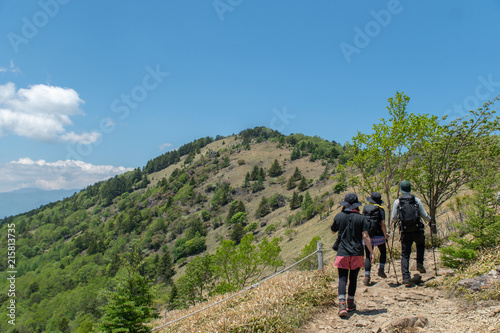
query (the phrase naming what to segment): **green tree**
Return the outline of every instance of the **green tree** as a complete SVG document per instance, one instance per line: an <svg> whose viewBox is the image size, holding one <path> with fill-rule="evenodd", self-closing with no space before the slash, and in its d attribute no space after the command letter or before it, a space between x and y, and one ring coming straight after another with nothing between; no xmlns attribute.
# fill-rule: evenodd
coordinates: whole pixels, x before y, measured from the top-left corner
<svg viewBox="0 0 500 333"><path fill-rule="evenodd" d="M243 202L239 200L236 200L232 202L229 209L228 214L226 218L226 222L229 223L234 215L239 212L245 213L246 211L246 209Z"/></svg>
<svg viewBox="0 0 500 333"><path fill-rule="evenodd" d="M290 202L290 208L293 210L298 208L301 207L301 206L303 199L302 195L298 195L298 193L294 191L292 198Z"/></svg>
<svg viewBox="0 0 500 333"><path fill-rule="evenodd" d="M311 206L312 206L314 202L313 201L309 193L309 191L307 191L305 195L304 199L301 206L302 209L305 210Z"/></svg>
<svg viewBox="0 0 500 333"><path fill-rule="evenodd" d="M290 190L295 188L296 186L295 179L294 181L293 177L290 177L287 182L286 188L288 189L286 190Z"/></svg>
<svg viewBox="0 0 500 333"><path fill-rule="evenodd" d="M301 251L301 255L293 260L297 261L301 260L305 258L309 255L317 250L317 243L322 239L318 236L317 236L312 239L310 243L305 246ZM309 258L303 261L297 265L298 268L302 270L310 270L317 269L318 265L317 256L310 256Z"/></svg>
<svg viewBox="0 0 500 333"><path fill-rule="evenodd" d="M253 181L257 180L259 176L259 171L260 171L258 166L256 164L252 170L250 177L250 180Z"/></svg>
<svg viewBox="0 0 500 333"><path fill-rule="evenodd" d="M271 212L271 207L270 207L268 199L266 197L262 197L262 198L256 211L255 216L257 218L261 218L267 215Z"/></svg>
<svg viewBox="0 0 500 333"><path fill-rule="evenodd" d="M302 174L298 167L296 167L294 172L291 178L295 181L300 181L302 177Z"/></svg>
<svg viewBox="0 0 500 333"><path fill-rule="evenodd" d="M496 156L496 159L485 159L476 161L477 164L474 168L476 174L470 185L475 194L464 199L464 207L457 207L465 210L465 218L463 223L455 223L454 226L458 232L449 238L454 242L452 245L442 249L442 261L445 266L457 268L468 264L477 257L479 251L494 247L500 244L500 216L498 212L499 201L498 194L498 185L500 182L499 164L500 160L498 137L495 137L497 143L483 148ZM463 236L467 234L467 238Z"/></svg>
<svg viewBox="0 0 500 333"><path fill-rule="evenodd" d="M418 143L426 140L432 133L433 128L435 128L436 117L430 117L426 115L416 115L412 113L408 113L407 108L410 98L403 93L396 92L396 96L388 99L389 104L387 107L390 117L388 121L382 118L380 123L373 125L371 134L358 133L352 140L352 144L348 146L352 157L347 164L361 174L360 178L351 175L351 183L357 183L366 194L379 190L385 194L386 204L390 207L392 200L391 186L395 183L399 183L403 178L406 170L414 154ZM388 222L390 226L391 215L387 214Z"/></svg>
<svg viewBox="0 0 500 333"><path fill-rule="evenodd" d="M180 277L178 281L177 280L179 298L190 305L194 305L198 302L204 301L213 287L214 274L212 268L213 256L208 254L203 256L199 256L190 261L186 266L186 270L184 275Z"/></svg>
<svg viewBox="0 0 500 333"><path fill-rule="evenodd" d="M298 190L301 191L303 191L308 188L308 184L306 179L305 176L302 176L301 180L298 186Z"/></svg>
<svg viewBox="0 0 500 333"><path fill-rule="evenodd" d="M284 173L283 172L282 168L277 159L276 158L268 171L269 176L272 177L277 177Z"/></svg>
<svg viewBox="0 0 500 333"><path fill-rule="evenodd" d="M243 187L244 188L248 188L250 187L250 183L251 179L250 174L251 173L247 172L244 180Z"/></svg>
<svg viewBox="0 0 500 333"><path fill-rule="evenodd" d="M163 282L166 284L172 284L172 279L176 272L173 263L170 253L169 249L165 249L164 253L159 262L159 264L157 268L157 275L161 280Z"/></svg>
<svg viewBox="0 0 500 333"><path fill-rule="evenodd" d="M497 101L498 97L493 100L485 103L483 107L475 111L470 111L466 117L457 119L446 125L433 124L432 133L427 140L419 142L415 150L415 157L407 176L412 183L412 187L420 196L423 202L429 207L430 217L435 221L437 209L454 195L463 186L483 176L478 170L484 171L484 162L494 167L497 160L498 154L498 138L492 135L500 130L499 116L495 117L495 111L491 109L493 103Z"/></svg>
<svg viewBox="0 0 500 333"><path fill-rule="evenodd" d="M246 231L242 223L235 223L233 228L230 234L230 238L232 242L233 240L237 246L245 235L246 233Z"/></svg>
<svg viewBox="0 0 500 333"><path fill-rule="evenodd" d="M245 212L237 212L237 213L233 215L229 224L231 225L238 224L245 225L248 219L247 217L247 213Z"/></svg>
<svg viewBox="0 0 500 333"><path fill-rule="evenodd" d="M258 177L260 178L252 185L252 192L255 193L260 191L264 189L265 187L264 183L262 178Z"/></svg>
<svg viewBox="0 0 500 333"><path fill-rule="evenodd" d="M284 263L279 256L281 249L279 246L279 239L276 238L269 242L265 237L258 246L251 244L254 238L252 234L246 234L237 247L233 241L223 240L220 247L217 248L214 258L213 267L217 276L221 281L218 282L223 285L226 290L242 288L249 284L256 282L262 275L263 271L267 268L275 269Z"/></svg>
<svg viewBox="0 0 500 333"><path fill-rule="evenodd" d="M301 156L300 149L299 151L298 147L295 147L293 150L290 158L292 161L300 158Z"/></svg>
<svg viewBox="0 0 500 333"><path fill-rule="evenodd" d="M115 280L115 285L113 289L107 292L108 303L103 308L104 315L101 321L101 329L106 332L148 332L151 328L146 323L153 319L159 317L153 304L153 290L148 280L139 274L140 267L144 264L137 245L134 250L128 254L127 258L122 258L122 262L125 268L125 275Z"/></svg>

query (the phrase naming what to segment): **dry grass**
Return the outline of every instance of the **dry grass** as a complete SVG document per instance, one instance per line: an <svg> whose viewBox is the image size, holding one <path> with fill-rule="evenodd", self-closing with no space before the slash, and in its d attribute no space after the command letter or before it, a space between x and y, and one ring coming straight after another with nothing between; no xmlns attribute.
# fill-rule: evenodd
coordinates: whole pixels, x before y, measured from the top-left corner
<svg viewBox="0 0 500 333"><path fill-rule="evenodd" d="M265 282L259 286L244 293L159 330L156 332L273 332L292 332L297 329L317 312L323 308L334 304L336 296L335 288L333 281L336 276L332 266L327 266L323 272L315 271L297 272L287 272ZM186 310L178 310L169 312L162 318L153 323L153 327L157 327L217 302L230 295L223 295L212 298L208 301L197 305Z"/></svg>
<svg viewBox="0 0 500 333"><path fill-rule="evenodd" d="M444 284L449 290L453 289L460 280L471 278L486 274L500 265L500 246L497 246L482 253L475 259L473 263L462 271L457 271L457 273L445 279ZM463 296L471 301L495 299L500 301L500 285L497 284L496 288L487 289L478 293L471 292L467 290L461 290Z"/></svg>

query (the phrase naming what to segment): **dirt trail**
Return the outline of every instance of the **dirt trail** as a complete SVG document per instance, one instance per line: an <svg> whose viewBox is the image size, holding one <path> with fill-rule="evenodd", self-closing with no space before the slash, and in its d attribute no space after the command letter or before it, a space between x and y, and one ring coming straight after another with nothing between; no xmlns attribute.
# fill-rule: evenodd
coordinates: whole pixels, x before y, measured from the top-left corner
<svg viewBox="0 0 500 333"><path fill-rule="evenodd" d="M479 302L475 304L468 304L456 298L450 298L446 292L433 287L426 287L426 281L430 283L434 280L442 280L445 274L451 271L440 267L438 261L438 277L435 276L434 265L432 250L426 250L425 257L425 265L428 273L420 274L415 269L415 255L413 251L410 266L412 276L419 274L422 278L422 283L408 287L397 285L392 263L389 274L386 267L387 279L382 279L376 275L378 263L372 269L371 286L363 286L364 269L360 271L356 296L357 311L351 312L344 318L338 318L338 307L327 309L319 314L302 329L299 333L340 332L473 332L500 332L500 302ZM406 318L415 320L420 317L416 324L424 327L412 327L401 330L394 330L390 328L395 324L405 325ZM401 284L400 260L394 260L399 281ZM337 288L336 282L332 287ZM437 252L435 257L439 257Z"/></svg>

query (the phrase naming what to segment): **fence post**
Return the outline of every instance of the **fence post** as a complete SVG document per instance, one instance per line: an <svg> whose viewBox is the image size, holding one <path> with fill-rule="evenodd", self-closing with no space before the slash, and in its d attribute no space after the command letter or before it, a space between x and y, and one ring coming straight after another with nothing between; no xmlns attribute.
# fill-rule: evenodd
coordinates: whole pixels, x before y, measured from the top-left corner
<svg viewBox="0 0 500 333"><path fill-rule="evenodd" d="M318 257L318 270L323 270L323 260L322 243L320 242L317 243Z"/></svg>

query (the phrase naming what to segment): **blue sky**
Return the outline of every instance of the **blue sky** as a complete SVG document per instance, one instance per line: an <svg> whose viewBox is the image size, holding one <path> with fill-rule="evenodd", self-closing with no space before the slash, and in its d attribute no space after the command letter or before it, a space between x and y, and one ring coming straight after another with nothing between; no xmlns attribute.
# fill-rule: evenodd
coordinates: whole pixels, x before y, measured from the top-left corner
<svg viewBox="0 0 500 333"><path fill-rule="evenodd" d="M326 1L201 0L183 1L52 0L26 1L2 0L0 4L0 171L0 192L26 187L38 187L46 189L80 188L129 169L144 166L148 160L200 137L232 134L256 126L268 126L285 134L302 133L344 143L359 131L369 132L373 123L386 116L387 99L401 90L411 98L410 112L458 116L500 94L499 37L500 2L491 0L482 1L481 6L469 1Z"/></svg>

